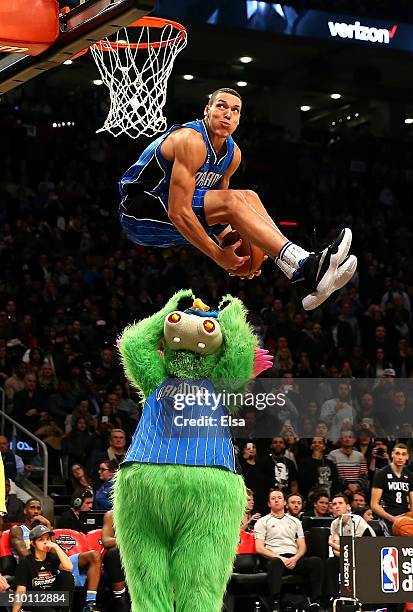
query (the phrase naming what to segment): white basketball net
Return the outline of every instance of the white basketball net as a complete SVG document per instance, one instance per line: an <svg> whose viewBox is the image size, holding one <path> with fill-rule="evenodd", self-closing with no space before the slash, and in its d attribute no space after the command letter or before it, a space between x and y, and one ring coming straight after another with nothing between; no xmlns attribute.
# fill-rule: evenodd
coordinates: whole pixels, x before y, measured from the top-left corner
<svg viewBox="0 0 413 612"><path fill-rule="evenodd" d="M104 84L108 87L110 95L110 108L105 123L97 132L107 131L116 137L124 133L133 138L143 135L151 137L166 129L167 121L163 114L163 108L166 102L167 82L172 70L175 57L187 44L186 32L177 30L172 24L166 24L162 29L145 26L132 29L139 32L139 40L129 41L128 29L124 28L117 32L116 41L110 41L106 38L93 45L90 49ZM154 35L155 30L159 36L154 44L150 37Z"/></svg>

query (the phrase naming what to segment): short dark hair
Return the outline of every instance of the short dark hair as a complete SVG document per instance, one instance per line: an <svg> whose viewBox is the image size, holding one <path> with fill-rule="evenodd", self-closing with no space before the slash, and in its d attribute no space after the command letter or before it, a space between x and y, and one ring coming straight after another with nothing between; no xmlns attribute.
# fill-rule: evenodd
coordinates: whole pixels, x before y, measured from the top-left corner
<svg viewBox="0 0 413 612"><path fill-rule="evenodd" d="M299 493L291 493L287 496L286 501L288 502L291 497L298 496L301 500L301 501L304 505L304 500L303 496Z"/></svg>
<svg viewBox="0 0 413 612"><path fill-rule="evenodd" d="M214 101L219 93L228 93L239 98L242 103L242 99L240 93L235 90L231 88L224 87L216 90L210 95L208 102L208 106L212 106L211 105Z"/></svg>
<svg viewBox="0 0 413 612"><path fill-rule="evenodd" d="M25 508L29 506L31 503L35 501L40 503L42 506L41 501L39 498L31 497L33 498L30 498L26 501L24 506Z"/></svg>
<svg viewBox="0 0 413 612"><path fill-rule="evenodd" d="M337 498L343 498L346 504L350 504L348 496L344 493L336 493L332 498L331 502L332 501Z"/></svg>
<svg viewBox="0 0 413 612"><path fill-rule="evenodd" d="M115 473L117 470L119 466L117 462L115 460L111 459L106 459L99 462L106 465L108 470L113 473Z"/></svg>
<svg viewBox="0 0 413 612"><path fill-rule="evenodd" d="M274 487L269 490L268 497L268 501L272 492L281 492L284 498L285 501L286 497L285 492L282 488L278 487Z"/></svg>
<svg viewBox="0 0 413 612"><path fill-rule="evenodd" d="M313 497L313 503L316 503L320 498L325 497L329 500L330 500L328 492L325 490L319 490Z"/></svg>
<svg viewBox="0 0 413 612"><path fill-rule="evenodd" d="M405 444L400 442L396 442L394 445L392 450L394 450L396 448L400 448L408 451L409 453L408 446Z"/></svg>

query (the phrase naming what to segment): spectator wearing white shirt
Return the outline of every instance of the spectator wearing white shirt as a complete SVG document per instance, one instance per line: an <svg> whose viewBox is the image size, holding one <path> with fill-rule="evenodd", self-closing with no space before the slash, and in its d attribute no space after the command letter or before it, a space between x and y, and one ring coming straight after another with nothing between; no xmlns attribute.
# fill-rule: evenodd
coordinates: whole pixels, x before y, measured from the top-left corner
<svg viewBox="0 0 413 612"><path fill-rule="evenodd" d="M268 502L271 512L258 520L254 529L257 553L267 560L266 567L270 592L273 599L273 612L280 612L280 603L281 579L284 574L297 574L309 578L311 586L311 598L308 610L319 611L319 600L321 596L323 575L321 559L314 557L305 557L306 547L302 524L297 518L285 513L285 496L282 490L272 489L269 495Z"/></svg>
<svg viewBox="0 0 413 612"><path fill-rule="evenodd" d="M333 557L327 560L327 581L328 593L332 599L338 597L339 588L340 550L340 536L352 536L356 537L369 536L375 537L376 534L363 517L358 515L350 515L351 509L348 498L345 494L339 493L332 498L331 505L332 514L336 517L330 527L330 532L329 543L332 548L333 553Z"/></svg>

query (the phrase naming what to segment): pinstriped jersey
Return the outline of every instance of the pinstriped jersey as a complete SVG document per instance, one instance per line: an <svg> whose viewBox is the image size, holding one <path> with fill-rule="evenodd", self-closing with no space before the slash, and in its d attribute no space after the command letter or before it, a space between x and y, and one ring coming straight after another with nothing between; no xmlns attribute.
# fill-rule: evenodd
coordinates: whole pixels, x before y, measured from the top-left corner
<svg viewBox="0 0 413 612"><path fill-rule="evenodd" d="M211 399L214 389L211 382L207 380L187 381L172 379L163 382L146 400L142 415L122 465L129 462L164 464L175 464L191 466L218 467L236 472L235 456L228 423L228 413L221 403Z"/></svg>
<svg viewBox="0 0 413 612"><path fill-rule="evenodd" d="M166 204L168 197L170 180L173 162L166 160L161 153L161 146L165 139L174 131L180 128L190 128L201 134L207 149L205 161L197 171L195 175L195 182L196 186L194 196L203 196L207 190L218 187L219 183L232 161L234 153L234 142L231 136L226 138L225 153L218 156L213 147L208 134L204 120L195 120L184 124L176 124L150 144L142 153L134 165L129 168L121 178L119 185L122 201L128 197L132 197L142 191L154 197L159 198Z"/></svg>

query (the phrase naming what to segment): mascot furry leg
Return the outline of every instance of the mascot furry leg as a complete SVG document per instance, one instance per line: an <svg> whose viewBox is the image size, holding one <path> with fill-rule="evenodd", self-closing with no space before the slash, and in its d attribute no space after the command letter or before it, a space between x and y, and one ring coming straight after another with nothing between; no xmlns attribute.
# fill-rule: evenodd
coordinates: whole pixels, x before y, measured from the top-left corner
<svg viewBox="0 0 413 612"><path fill-rule="evenodd" d="M134 605L133 612L172 612L174 598L178 612L220 612L226 585L231 574L235 551L239 538L240 525L246 504L246 492L242 477L217 468L206 468L175 465L152 465L132 464L119 471L115 492L115 520L117 541L125 564L128 588Z"/></svg>
<svg viewBox="0 0 413 612"><path fill-rule="evenodd" d="M197 402L189 411L190 417L211 415L210 404L197 396L198 392L215 392L218 381L249 381L257 372L257 340L246 320L246 310L238 299L227 296L216 312L197 299L190 308L182 309L181 300L193 296L192 291L180 291L170 299L164 308L150 317L125 329L119 342L119 348L128 379L141 393L145 401L142 415L116 480L114 492L114 522L117 540L132 602L132 612L172 612L175 604L175 612L220 612L226 584L230 576L238 542L241 519L246 505L246 491L242 477L237 474L233 447L228 426L205 428L195 426L190 434L171 428L177 414L174 402L178 394L186 398L188 386L196 390ZM227 409L219 403L213 413L219 423L228 416ZM260 372L270 366L261 353ZM159 344L163 338L165 343L162 353Z"/></svg>

